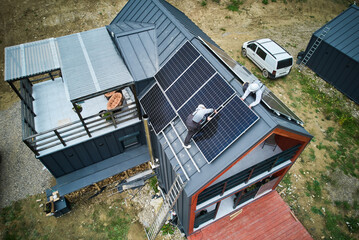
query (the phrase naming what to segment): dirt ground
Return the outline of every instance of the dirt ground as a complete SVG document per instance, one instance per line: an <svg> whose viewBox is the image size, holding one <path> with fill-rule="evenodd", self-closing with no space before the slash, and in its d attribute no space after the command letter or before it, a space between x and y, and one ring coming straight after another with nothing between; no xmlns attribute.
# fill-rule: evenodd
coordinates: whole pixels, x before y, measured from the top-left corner
<svg viewBox="0 0 359 240"><path fill-rule="evenodd" d="M266 5L260 0L243 0L238 12L230 11L226 8L230 1L226 0L217 1L209 0L169 0L169 2L182 11L193 21L223 49L232 57L252 71L257 71L256 67L249 61L240 56L241 45L245 41L262 38L271 38L283 46L296 58L298 51L304 50L313 32L347 8L352 1L328 0L307 1L303 0L283 0L271 1ZM1 20L0 35L0 55L4 55L4 47L47 38L61 36L104 26L110 22L127 2L111 0L99 1L92 0L86 1L77 0L73 1L57 0L18 1L2 0L0 11ZM301 106L301 102L296 102L301 86L288 82L289 78L282 78L266 84L281 100L290 106L297 104L295 112L305 123L305 128L316 138L309 145L305 152L290 171L293 183L293 191L304 195L305 186L311 171L325 172L329 160L324 151L318 150L317 145L321 142L325 145L335 145L335 142L331 142L326 139L325 131L330 127L337 127L337 123L330 120L323 121L323 113L315 111L310 104ZM0 80L0 110L9 108L18 99L5 82ZM322 237L321 229L325 226L319 216L311 214L310 218L301 219L311 234L318 240ZM343 189L349 190L336 194L328 188L325 194L332 194L329 199L352 198L356 195L348 189L359 182L352 179L345 180L342 174L338 172L338 178L342 179ZM306 212L310 213L310 207L314 200L309 197L298 197L298 205ZM359 107L348 100L346 105L353 110L353 115L357 116ZM0 79L4 79L4 56L0 61ZM308 149L312 149L316 157L316 161L304 161L310 154ZM139 231L140 225L134 225L130 233Z"/></svg>

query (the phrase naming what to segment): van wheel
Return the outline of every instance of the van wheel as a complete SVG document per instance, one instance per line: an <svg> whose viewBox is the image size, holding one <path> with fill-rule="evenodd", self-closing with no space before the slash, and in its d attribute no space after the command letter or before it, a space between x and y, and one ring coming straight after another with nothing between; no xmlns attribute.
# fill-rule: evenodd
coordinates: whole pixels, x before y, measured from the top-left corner
<svg viewBox="0 0 359 240"><path fill-rule="evenodd" d="M247 57L246 49L243 48L242 51L242 55L243 57Z"/></svg>
<svg viewBox="0 0 359 240"><path fill-rule="evenodd" d="M265 69L263 69L262 73L263 77L268 78L269 76L269 74L267 70Z"/></svg>

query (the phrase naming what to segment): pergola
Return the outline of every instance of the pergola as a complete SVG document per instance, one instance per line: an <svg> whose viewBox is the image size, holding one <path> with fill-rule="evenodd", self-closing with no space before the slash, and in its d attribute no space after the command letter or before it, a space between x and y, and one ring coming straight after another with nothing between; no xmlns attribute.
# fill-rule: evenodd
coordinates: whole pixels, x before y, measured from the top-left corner
<svg viewBox="0 0 359 240"><path fill-rule="evenodd" d="M135 95L136 91L134 85L134 81L123 60L111 39L105 27L57 38L52 38L5 48L5 79L21 100L22 104L23 136L24 142L38 155L36 148L38 144L33 142L35 138L39 138L39 136L53 132L55 137L60 141L58 144L67 145L57 129L50 129L45 132L39 133L36 131L34 118L36 117L33 104L35 100L33 96L33 84L44 81L51 80L61 77L65 89L66 97L71 103L88 137L91 137L91 133L80 112L76 106L77 103L129 86ZM113 124L116 128L116 123L113 117L113 111L109 111ZM139 103L135 97L137 111L139 112ZM16 80L20 82L20 88L18 89L15 84ZM50 138L45 136L40 140Z"/></svg>

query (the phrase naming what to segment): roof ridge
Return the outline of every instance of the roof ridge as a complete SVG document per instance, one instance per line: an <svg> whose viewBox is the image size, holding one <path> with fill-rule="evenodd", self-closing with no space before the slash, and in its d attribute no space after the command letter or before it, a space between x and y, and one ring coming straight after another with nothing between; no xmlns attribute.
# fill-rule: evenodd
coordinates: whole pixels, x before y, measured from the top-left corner
<svg viewBox="0 0 359 240"><path fill-rule="evenodd" d="M161 0L152 0L155 5L173 22L181 31L186 37L190 42L193 38L197 37L192 33L181 23L179 19L178 19L168 10L166 6L164 6L163 1L161 3ZM173 7L170 3L166 2L164 3L166 3Z"/></svg>

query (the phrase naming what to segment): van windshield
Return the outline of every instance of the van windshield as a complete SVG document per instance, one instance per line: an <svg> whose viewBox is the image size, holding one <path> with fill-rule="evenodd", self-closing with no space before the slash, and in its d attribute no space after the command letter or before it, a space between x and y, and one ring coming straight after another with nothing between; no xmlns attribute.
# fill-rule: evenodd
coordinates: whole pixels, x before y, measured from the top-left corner
<svg viewBox="0 0 359 240"><path fill-rule="evenodd" d="M281 69L283 68L292 66L293 62L293 59L291 58L287 59L283 59L285 60L278 61L278 64L277 69Z"/></svg>

